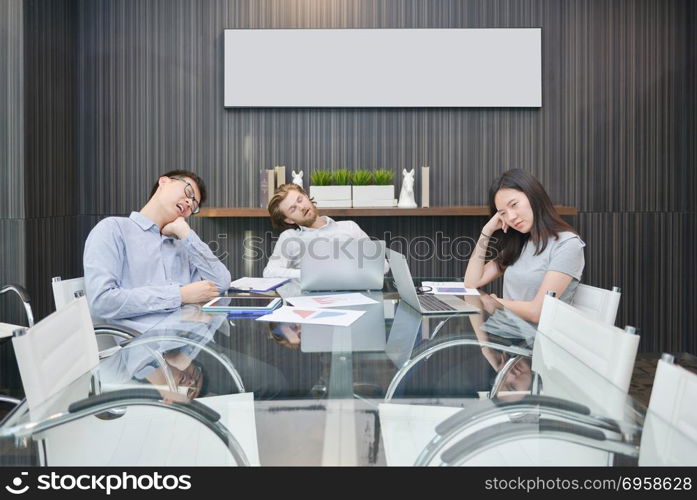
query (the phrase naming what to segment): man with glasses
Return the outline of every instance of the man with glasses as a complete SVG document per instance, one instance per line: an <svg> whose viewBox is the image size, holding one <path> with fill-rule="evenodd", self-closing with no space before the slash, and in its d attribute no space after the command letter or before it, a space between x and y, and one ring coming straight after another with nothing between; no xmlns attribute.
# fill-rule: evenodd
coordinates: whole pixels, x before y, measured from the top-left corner
<svg viewBox="0 0 697 500"><path fill-rule="evenodd" d="M153 187L148 201L139 212L132 212L129 217L109 217L99 222L90 233L87 239L83 256L87 298L93 316L113 323L122 324L143 332L159 321L157 313L166 313L184 304L206 302L223 293L229 288L231 276L228 270L188 225L186 218L199 211L206 198L206 188L201 178L192 172L177 170L161 175Z"/></svg>

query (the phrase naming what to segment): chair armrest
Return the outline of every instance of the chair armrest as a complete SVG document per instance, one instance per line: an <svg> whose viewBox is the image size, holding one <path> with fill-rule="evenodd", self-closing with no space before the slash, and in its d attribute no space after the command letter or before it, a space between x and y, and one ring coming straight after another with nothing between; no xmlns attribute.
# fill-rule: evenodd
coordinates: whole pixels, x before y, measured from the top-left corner
<svg viewBox="0 0 697 500"><path fill-rule="evenodd" d="M148 406L157 407L184 414L194 419L214 433L225 446L237 464L243 466L249 466L249 461L241 445L228 429L220 421L220 415L210 408L196 401L190 401L186 403L165 403L159 393L152 389L126 389L103 394L78 401L69 406L68 412L56 413L40 421L31 423L17 430L16 436L24 437L43 432L80 419L86 417L118 408L136 406Z"/></svg>
<svg viewBox="0 0 697 500"><path fill-rule="evenodd" d="M592 416L589 408L583 405L563 399L547 396L534 395L515 401L485 400L485 404L476 404L471 407L457 412L436 426L435 431L436 435L424 448L417 459L415 465L427 465L450 442L455 438L468 430L497 417L511 416L511 420L503 423L507 425L514 423L522 424L534 419L538 422L543 421L554 421L543 416L555 417L563 425L575 425L589 427L598 432L608 431L622 435L622 430L616 422ZM482 429L477 429L477 434L502 424L494 423ZM468 437L473 435L473 431L466 433ZM512 421L513 416L517 417L516 421Z"/></svg>
<svg viewBox="0 0 697 500"><path fill-rule="evenodd" d="M30 303L30 296L26 289L22 286L18 284L14 283L8 283L7 285L3 285L0 289L0 295L9 291L13 291L19 296L21 301L25 303Z"/></svg>
<svg viewBox="0 0 697 500"><path fill-rule="evenodd" d="M442 343L461 341L472 344L477 343L482 344L481 347L487 347L494 350L499 350L505 352L514 352L525 357L532 357L532 349L522 344L513 342L509 339L495 337L495 339L482 340L477 338L472 335L462 334L453 334L436 338L433 333L431 337L427 342L419 344L411 353L412 358L418 356L424 351L428 350ZM436 328L441 327L440 323ZM433 330L437 333L437 330Z"/></svg>
<svg viewBox="0 0 697 500"><path fill-rule="evenodd" d="M12 404L10 405L16 406L20 404L22 400L8 396L0 395L0 402L3 403Z"/></svg>
<svg viewBox="0 0 697 500"><path fill-rule="evenodd" d="M135 388L133 389L125 389L103 393L98 395L89 397L72 403L68 408L68 413L75 413L90 409L104 404L117 403L125 399L133 400L138 399L153 401L158 401L162 400L162 396L157 390L144 388ZM189 406L195 408L195 411L208 420L213 423L220 421L220 414L208 407L195 400L191 400L186 403L168 403L174 406L183 405Z"/></svg>
<svg viewBox="0 0 697 500"><path fill-rule="evenodd" d="M558 398L547 396L535 395L537 396L528 396L520 400L512 401L490 400L494 407L491 411L482 412L481 408L472 408L464 409L454 414L436 426L435 430L438 435L444 435L456 428L471 420L479 418L486 413L496 412L499 409L511 407L543 407L556 409L575 413L586 416L591 414L590 409L583 405Z"/></svg>
<svg viewBox="0 0 697 500"><path fill-rule="evenodd" d="M494 425L478 433L474 436L469 436L461 440L450 448L442 453L441 460L447 465L457 465L463 463L476 454L499 444L522 439L540 437L557 439L607 451L618 451L617 446L605 446L607 439L605 433L570 423L565 423L552 420L541 419L538 424L503 423ZM632 449L625 446L627 452Z"/></svg>
<svg viewBox="0 0 697 500"><path fill-rule="evenodd" d="M124 326L120 325L104 324L95 324L94 327L95 334L106 333L115 335L127 339L136 338L140 336L141 332L131 328Z"/></svg>
<svg viewBox="0 0 697 500"><path fill-rule="evenodd" d="M200 348L204 352L216 359L225 369L232 379L240 393L245 392L244 384L241 377L230 359L226 356L207 345L185 337L171 336L161 336L153 337L141 336L121 344L122 349L134 348L138 346L167 341L173 342Z"/></svg>
<svg viewBox="0 0 697 500"><path fill-rule="evenodd" d="M18 295L24 306L27 317L29 327L34 327L34 318L30 303L30 298L29 294L23 286L13 283L9 284L5 285L0 288L0 295L5 293L9 291L13 291Z"/></svg>
<svg viewBox="0 0 697 500"><path fill-rule="evenodd" d="M481 341L474 338L468 337L466 338L459 338L438 342L432 345L428 345L425 349L421 350L400 368L392 379L386 391L384 402L390 402L399 384L409 370L422 360L429 357L435 353L442 350L460 346L471 346L484 347L504 352L515 355L530 356L530 350L526 348L504 345L496 343Z"/></svg>

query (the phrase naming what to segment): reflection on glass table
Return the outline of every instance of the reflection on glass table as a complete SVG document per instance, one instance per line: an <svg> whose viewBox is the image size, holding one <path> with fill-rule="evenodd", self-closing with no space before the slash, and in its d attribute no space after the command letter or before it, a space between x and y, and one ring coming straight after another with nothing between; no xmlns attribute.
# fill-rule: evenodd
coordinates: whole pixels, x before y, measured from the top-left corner
<svg viewBox="0 0 697 500"><path fill-rule="evenodd" d="M196 318L184 332L166 324L124 344L109 357L99 362L94 335L85 299L80 298L13 339L28 396L26 403L20 405L1 423L0 436L14 440L17 452L33 451L36 463L46 465L145 465L150 463L173 464L249 464L256 456L251 439L256 432L245 432L238 420L236 432L231 432L226 425L230 406L246 407L248 426L253 420L251 395L236 394L223 401L219 398L210 399L203 404L195 399L202 390L203 374L193 360L204 354L232 369L228 359L208 346L213 332L222 322L217 318ZM85 371L74 380L64 380L66 368ZM190 323L189 311L177 311L177 324ZM54 354L46 350L54 343L64 346ZM250 452L243 450L239 437Z"/></svg>
<svg viewBox="0 0 697 500"><path fill-rule="evenodd" d="M639 338L634 334L591 320L572 307L552 297L546 297L541 322L535 334L530 368L522 355L505 361L505 356L485 346L483 352L492 365L506 368L507 378L514 376L526 382L521 386L513 386L517 390L524 389L534 372L535 382L517 398L505 398L473 404L464 410L445 415L440 407L432 411L444 417L434 428L433 437L424 444L415 461L418 466L436 463L452 465L477 465L496 464L519 465L607 465L613 463L614 453L636 458L635 442L641 427L641 413L626 394ZM472 318L478 337L488 335L483 331L493 316L483 323L480 318ZM519 324L510 317L505 321L497 320L498 324ZM386 415L400 409L385 408ZM429 412L430 408L424 407L420 411Z"/></svg>
<svg viewBox="0 0 697 500"><path fill-rule="evenodd" d="M544 340L544 333L504 309L490 296L464 296L480 313L424 317L400 299L388 285L382 294L370 295L379 303L361 307L367 312L349 328L290 323L278 324L202 313L197 307L187 307L165 316L149 333L127 343L44 405L40 418L21 408L2 424L0 435L16 449L17 455L32 455L33 463L74 464L87 463L173 465L210 463L232 465L237 462L221 438L207 439L211 424L171 410L201 404L220 415L218 422L235 438L250 465L377 465L414 464L431 439L444 428L449 417L461 415L449 423L463 426L462 411L477 417L482 429L509 423L518 414L522 422L538 426L547 417L590 429L602 421L610 442L621 444L621 454L634 447L629 459L636 460L646 410L609 381L600 368L583 363L574 349ZM157 414L105 401L106 395L137 389L156 401ZM45 416L69 414L70 408L91 412L73 420L70 433L42 427ZM443 453L463 441L468 431L463 427L429 463L458 463L460 454L444 457ZM511 463L513 451L487 457L488 463ZM594 386L602 398L592 398L583 391ZM607 465L609 452L597 450ZM67 443L80 443L83 435L86 444L71 448ZM89 449L89 442L102 442L98 449ZM104 406L88 406L99 397ZM582 407L590 409L586 414L571 411ZM581 383L577 389L562 391L574 383ZM47 455L39 453L39 445L46 445ZM678 429L670 422L664 427Z"/></svg>

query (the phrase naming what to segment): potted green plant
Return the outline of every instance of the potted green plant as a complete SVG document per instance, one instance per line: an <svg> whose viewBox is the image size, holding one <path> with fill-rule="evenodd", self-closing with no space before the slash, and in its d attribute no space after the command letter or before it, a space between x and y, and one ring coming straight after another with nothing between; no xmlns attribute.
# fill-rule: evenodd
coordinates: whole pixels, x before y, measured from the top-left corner
<svg viewBox="0 0 697 500"><path fill-rule="evenodd" d="M315 170L311 176L310 195L314 200L318 207L351 208L351 187L349 184L349 174L347 170L338 170L334 172L323 170Z"/></svg>
<svg viewBox="0 0 697 500"><path fill-rule="evenodd" d="M394 196L393 172L389 170L380 169L373 172L362 170L358 170L354 172L352 180L353 188L352 197L353 203L353 207L390 207L395 206L396 202Z"/></svg>

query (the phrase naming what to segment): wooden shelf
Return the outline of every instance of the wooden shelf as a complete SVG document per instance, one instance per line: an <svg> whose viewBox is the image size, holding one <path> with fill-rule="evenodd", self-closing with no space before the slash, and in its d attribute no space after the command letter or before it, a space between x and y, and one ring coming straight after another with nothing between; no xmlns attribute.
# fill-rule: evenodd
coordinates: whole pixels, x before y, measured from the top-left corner
<svg viewBox="0 0 697 500"><path fill-rule="evenodd" d="M395 208L319 208L320 215L347 217L380 216L384 217L405 216L489 216L488 206L449 206L407 209ZM233 208L229 207L203 207L197 217L252 218L266 218L270 216L265 208L247 207ZM573 216L577 215L576 207L560 206L554 206L561 216Z"/></svg>

